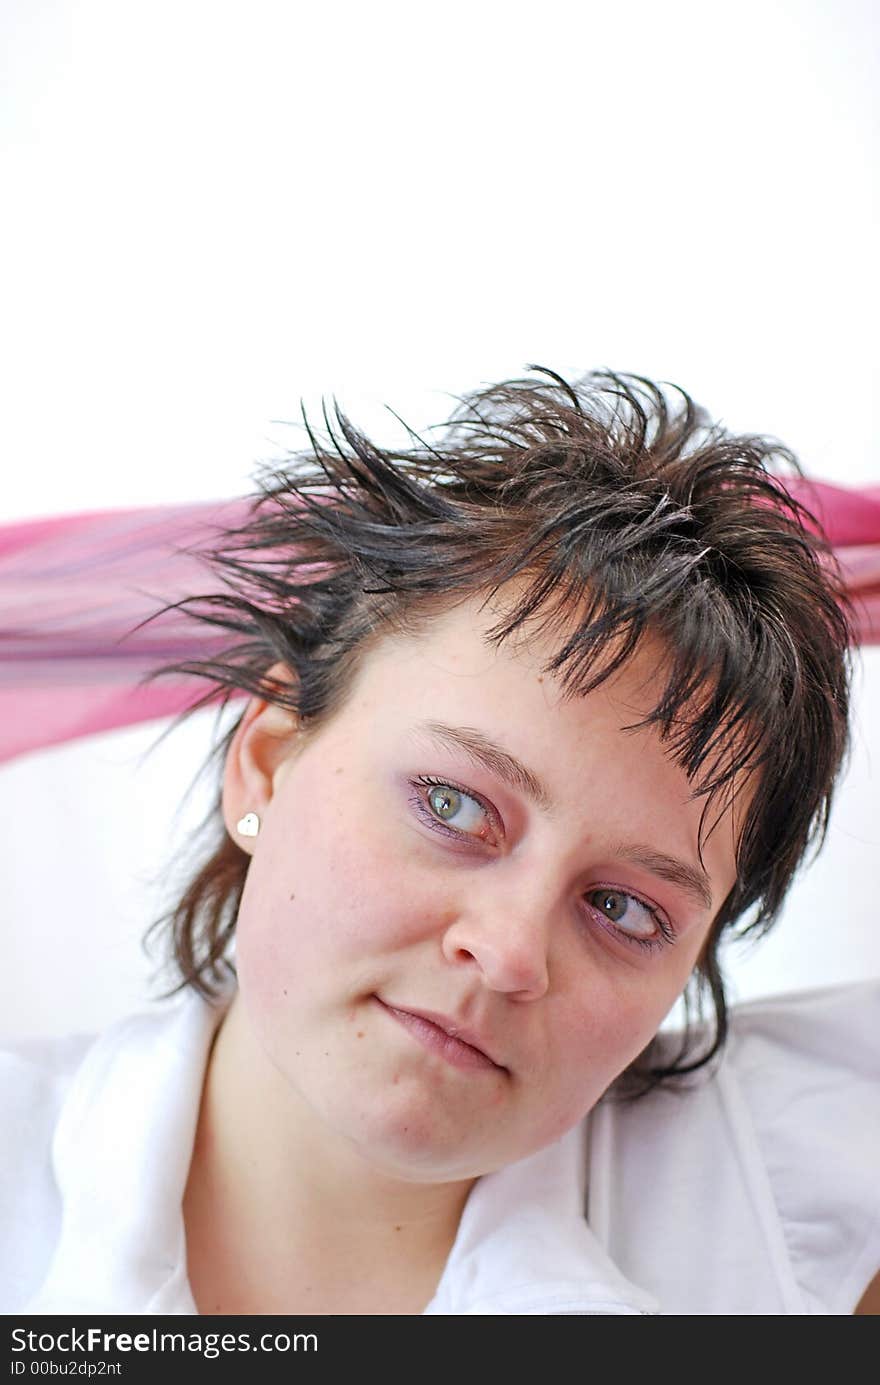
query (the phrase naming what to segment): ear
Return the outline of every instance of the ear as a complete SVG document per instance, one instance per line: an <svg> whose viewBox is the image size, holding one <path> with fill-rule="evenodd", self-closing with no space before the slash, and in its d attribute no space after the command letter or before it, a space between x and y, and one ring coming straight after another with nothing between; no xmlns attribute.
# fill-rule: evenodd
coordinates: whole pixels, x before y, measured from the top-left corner
<svg viewBox="0 0 880 1385"><path fill-rule="evenodd" d="M223 778L222 805L226 828L233 840L248 854L253 854L254 840L238 832L237 823L248 813L263 815L273 796L279 776L296 753L300 726L295 714L264 699L252 697L237 728L227 753ZM294 677L284 663L278 663L268 670L266 677L293 685Z"/></svg>

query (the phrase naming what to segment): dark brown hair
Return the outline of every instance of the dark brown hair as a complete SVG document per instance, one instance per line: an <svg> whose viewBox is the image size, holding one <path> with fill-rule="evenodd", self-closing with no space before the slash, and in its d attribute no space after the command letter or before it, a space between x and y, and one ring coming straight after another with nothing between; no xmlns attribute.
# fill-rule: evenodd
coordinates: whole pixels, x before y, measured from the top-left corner
<svg viewBox="0 0 880 1385"><path fill-rule="evenodd" d="M712 828L711 809L747 783L753 794L739 841L737 882L715 918L704 953L686 994L687 1023L680 1047L659 1061L653 1044L633 1068L648 1085L703 1065L725 1042L727 1014L717 949L722 935L767 930L808 847L824 839L834 781L847 747L849 621L844 593L816 521L787 491L784 479L800 470L791 452L771 438L732 434L709 420L684 391L630 375L597 371L571 384L545 368L529 367L533 374L467 395L430 440L411 432L405 450L382 450L335 407L319 437L306 420L309 447L263 472L248 520L202 556L221 580L220 588L175 606L227 634L223 656L181 662L155 672L198 675L211 685L196 706L244 690L295 711L308 735L341 707L365 654L388 628L415 633L430 617L476 591L490 595L515 576L528 579L516 608L489 633L500 644L533 617L577 617L545 671L557 673L567 696L585 695L610 676L651 632L668 652L661 700L640 725L654 725L704 801L700 842ZM153 926L169 933L179 981L211 997L232 968L228 953L250 858L224 830L218 794L208 855L173 910ZM714 1027L694 1055L694 1022L708 996L714 1004ZM267 671L280 660L293 674L290 684L267 679ZM224 760L235 726L214 751Z"/></svg>

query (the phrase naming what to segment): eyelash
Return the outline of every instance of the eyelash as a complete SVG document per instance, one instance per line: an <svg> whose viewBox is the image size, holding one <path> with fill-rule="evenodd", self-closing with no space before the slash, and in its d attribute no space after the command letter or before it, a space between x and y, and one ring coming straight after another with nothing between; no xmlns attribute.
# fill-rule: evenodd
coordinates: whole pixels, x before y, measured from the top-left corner
<svg viewBox="0 0 880 1385"><path fill-rule="evenodd" d="M476 802L483 810L497 830L500 826L497 815L480 795L448 778L441 778L425 775L409 781L413 792L410 802L424 823L431 829L445 837L472 843L475 839L472 834L462 832L441 822L430 810L420 789L437 787L450 788ZM650 952L676 943L676 933L655 907L633 892L608 885L597 885L588 893L610 892L625 895L646 909L656 926L658 934L650 938L641 938L616 928L592 905L585 903L585 907L598 925L616 937Z"/></svg>
<svg viewBox="0 0 880 1385"><path fill-rule="evenodd" d="M450 788L476 802L482 809L496 830L500 830L500 820L490 806L480 795L448 778L442 779L426 775L410 781L410 786L416 791L410 800L426 825L445 836L472 843L477 839L472 834L462 832L441 822L427 806L424 795L418 792L419 787L437 787Z"/></svg>
<svg viewBox="0 0 880 1385"><path fill-rule="evenodd" d="M630 890L623 890L616 887L599 885L590 891L590 895L598 893L612 893L623 895L641 905L647 912L657 928L657 934L649 938L642 938L618 929L603 916L601 912L587 902L585 906L600 926L613 933L617 937L621 937L628 943L634 944L650 952L672 945L676 942L676 934L656 908Z"/></svg>

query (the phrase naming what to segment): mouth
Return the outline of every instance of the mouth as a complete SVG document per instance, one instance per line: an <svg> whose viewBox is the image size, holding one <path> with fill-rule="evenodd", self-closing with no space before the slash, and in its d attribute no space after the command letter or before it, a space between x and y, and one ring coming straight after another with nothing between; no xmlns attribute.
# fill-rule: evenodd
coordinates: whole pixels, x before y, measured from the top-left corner
<svg viewBox="0 0 880 1385"><path fill-rule="evenodd" d="M406 1010L386 1003L378 997L374 997L385 1011L418 1042L425 1048L437 1054L453 1066L463 1070L506 1072L506 1068L494 1061L485 1048L481 1046L481 1039L471 1031L464 1029L453 1018L428 1011Z"/></svg>

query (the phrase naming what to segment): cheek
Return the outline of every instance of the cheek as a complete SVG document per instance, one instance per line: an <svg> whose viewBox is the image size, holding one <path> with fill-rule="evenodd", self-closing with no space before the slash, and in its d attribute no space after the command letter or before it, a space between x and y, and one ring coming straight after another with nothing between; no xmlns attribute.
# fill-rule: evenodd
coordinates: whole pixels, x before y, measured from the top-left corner
<svg viewBox="0 0 880 1385"><path fill-rule="evenodd" d="M658 978L634 976L619 984L598 984L594 974L588 996L571 996L562 1004L556 1018L551 1067L557 1078L553 1095L547 1090L547 1127L558 1135L584 1116L614 1081L638 1056L652 1040L675 998L668 983L661 987Z"/></svg>
<svg viewBox="0 0 880 1385"><path fill-rule="evenodd" d="M237 923L237 951L239 975L262 993L276 993L281 980L288 989L336 962L366 960L380 948L387 951L417 939L433 926L440 901L433 876L420 865L416 854L381 822L369 824L356 811L354 824L331 802L307 814L297 814L292 829L282 813L268 821L249 870Z"/></svg>

